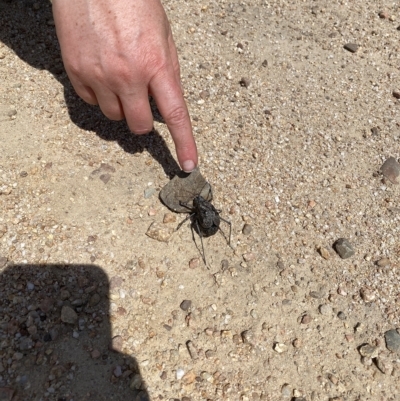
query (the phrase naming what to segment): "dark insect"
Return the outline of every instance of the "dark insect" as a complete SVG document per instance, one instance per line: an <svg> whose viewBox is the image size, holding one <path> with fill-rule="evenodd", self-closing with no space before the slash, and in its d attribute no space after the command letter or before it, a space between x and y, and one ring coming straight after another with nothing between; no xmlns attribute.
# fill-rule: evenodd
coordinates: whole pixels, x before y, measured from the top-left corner
<svg viewBox="0 0 400 401"><path fill-rule="evenodd" d="M180 205L188 209L190 214L178 225L177 230L189 219L191 220L191 225L192 233L193 235L193 229L197 232L200 237L202 248L202 257L205 264L207 265L206 260L203 242L203 237L208 237L214 235L219 229L223 233L220 227L221 220L222 221L229 225L229 237L228 244L231 245L231 223L220 216L221 211L216 209L212 204L200 195L196 195L193 200L193 206L190 206L184 202L180 201Z"/></svg>

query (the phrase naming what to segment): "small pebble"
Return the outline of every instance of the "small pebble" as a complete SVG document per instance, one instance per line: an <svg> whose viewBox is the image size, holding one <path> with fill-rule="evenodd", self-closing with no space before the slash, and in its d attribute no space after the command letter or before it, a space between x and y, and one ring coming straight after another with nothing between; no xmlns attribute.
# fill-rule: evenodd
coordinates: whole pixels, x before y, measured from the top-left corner
<svg viewBox="0 0 400 401"><path fill-rule="evenodd" d="M240 85L243 87L248 88L250 84L250 80L248 78L244 77L242 77L240 81Z"/></svg>
<svg viewBox="0 0 400 401"><path fill-rule="evenodd" d="M379 135L379 129L377 127L373 127L371 130L372 135L376 136Z"/></svg>
<svg viewBox="0 0 400 401"><path fill-rule="evenodd" d="M384 19L389 19L389 15L390 16L388 12L385 10L381 10L378 14L379 18Z"/></svg>
<svg viewBox="0 0 400 401"><path fill-rule="evenodd" d="M101 355L100 351L96 349L94 349L91 353L92 360L93 359L98 359Z"/></svg>
<svg viewBox="0 0 400 401"><path fill-rule="evenodd" d="M140 389L140 388L142 384L142 379L140 374L135 374L132 379L130 383L130 387L132 390L136 390ZM136 399L137 401L137 396Z"/></svg>
<svg viewBox="0 0 400 401"><path fill-rule="evenodd" d="M74 324L77 322L78 318L78 316L75 310L68 306L63 306L61 312L61 321L65 323Z"/></svg>
<svg viewBox="0 0 400 401"><path fill-rule="evenodd" d="M249 235L252 231L252 227L251 225L246 223L243 227L242 232L245 235Z"/></svg>
<svg viewBox="0 0 400 401"><path fill-rule="evenodd" d="M7 115L8 117L12 117L16 115L17 114L17 110L13 109L9 111L8 110Z"/></svg>
<svg viewBox="0 0 400 401"><path fill-rule="evenodd" d="M189 261L189 268L194 269L198 267L200 263L200 259L198 258L194 258Z"/></svg>
<svg viewBox="0 0 400 401"><path fill-rule="evenodd" d="M385 337L386 346L390 351L400 353L400 334L395 329L391 329L393 330L386 331L384 335Z"/></svg>
<svg viewBox="0 0 400 401"><path fill-rule="evenodd" d="M291 388L289 384L284 384L281 389L282 398L287 399L291 398L292 394L292 392Z"/></svg>
<svg viewBox="0 0 400 401"><path fill-rule="evenodd" d="M101 176L99 177L101 181L105 184L106 184L110 181L111 177L111 175L109 174L101 174L103 175L99 175Z"/></svg>
<svg viewBox="0 0 400 401"><path fill-rule="evenodd" d="M384 374L390 375L391 374L393 369L393 365L391 361L385 357L381 356L380 356L376 358L376 365L380 371Z"/></svg>
<svg viewBox="0 0 400 401"><path fill-rule="evenodd" d="M330 257L330 253L327 248L323 247L320 247L319 250L318 250L320 254L324 259L328 260Z"/></svg>
<svg viewBox="0 0 400 401"><path fill-rule="evenodd" d="M273 349L278 353L282 353L287 351L288 350L288 346L286 344L282 343L275 343Z"/></svg>
<svg viewBox="0 0 400 401"><path fill-rule="evenodd" d="M365 287L360 290L360 295L362 299L366 302L372 302L375 298L375 293L371 290L368 288Z"/></svg>
<svg viewBox="0 0 400 401"><path fill-rule="evenodd" d="M190 300L185 300L181 302L180 307L183 311L188 311L190 309L192 305L192 301Z"/></svg>
<svg viewBox="0 0 400 401"><path fill-rule="evenodd" d="M332 314L332 306L328 304L323 304L319 306L319 310L322 315L328 316Z"/></svg>
<svg viewBox="0 0 400 401"><path fill-rule="evenodd" d="M354 53L358 50L359 46L359 45L352 43L348 43L344 45L344 49L348 50L349 52Z"/></svg>
<svg viewBox="0 0 400 401"><path fill-rule="evenodd" d="M118 352L122 352L123 344L123 338L119 335L117 335L112 338L109 346L110 350L112 350Z"/></svg>
<svg viewBox="0 0 400 401"><path fill-rule="evenodd" d="M307 314L303 316L301 320L301 324L308 324L312 321L312 317L309 315Z"/></svg>
<svg viewBox="0 0 400 401"><path fill-rule="evenodd" d="M385 267L390 265L390 259L388 258L383 258L381 259L376 262L377 266L381 267Z"/></svg>
<svg viewBox="0 0 400 401"><path fill-rule="evenodd" d="M383 164L381 167L381 171L384 177L388 179L394 184L398 184L397 179L400 174L400 165L394 157L389 157Z"/></svg>
<svg viewBox="0 0 400 401"><path fill-rule="evenodd" d="M310 294L311 297L316 299L320 299L324 297L325 296L325 292L323 291L311 291Z"/></svg>
<svg viewBox="0 0 400 401"><path fill-rule="evenodd" d="M376 356L375 354L378 348L369 344L363 344L359 349L360 355L364 357L372 358Z"/></svg>
<svg viewBox="0 0 400 401"><path fill-rule="evenodd" d="M340 311L337 315L340 320L346 320L347 317L344 312Z"/></svg>
<svg viewBox="0 0 400 401"><path fill-rule="evenodd" d="M343 238L340 238L334 243L334 247L336 251L342 259L346 259L354 255L356 253L355 252L352 246L347 239Z"/></svg>
<svg viewBox="0 0 400 401"><path fill-rule="evenodd" d="M144 198L147 199L151 198L156 191L156 189L154 188L146 188L146 190L144 192Z"/></svg>
<svg viewBox="0 0 400 401"><path fill-rule="evenodd" d="M120 365L117 365L113 371L113 373L115 377L119 377L122 376L122 369Z"/></svg>
<svg viewBox="0 0 400 401"><path fill-rule="evenodd" d="M253 331L249 329L250 330L246 330L241 333L241 336L244 344L245 343L253 344L255 340L255 336Z"/></svg>
<svg viewBox="0 0 400 401"><path fill-rule="evenodd" d="M176 378L177 380L181 380L185 373L186 372L182 369L177 369L176 374Z"/></svg>
<svg viewBox="0 0 400 401"><path fill-rule="evenodd" d="M192 359L194 360L198 359L198 352L192 341L188 341L186 344L188 351Z"/></svg>

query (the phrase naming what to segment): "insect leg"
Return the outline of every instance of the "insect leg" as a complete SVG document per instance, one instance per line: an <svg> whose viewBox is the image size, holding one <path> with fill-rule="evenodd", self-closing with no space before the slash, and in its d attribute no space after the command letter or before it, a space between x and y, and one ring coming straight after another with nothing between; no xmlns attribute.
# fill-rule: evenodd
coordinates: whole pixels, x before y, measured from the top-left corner
<svg viewBox="0 0 400 401"><path fill-rule="evenodd" d="M188 220L192 218L194 216L194 212L193 214L189 214L181 223L180 222L175 231L178 231L181 226Z"/></svg>
<svg viewBox="0 0 400 401"><path fill-rule="evenodd" d="M201 231L199 227L199 225L197 220L196 218L195 222L198 234L199 234L201 240L202 250L203 254L202 255L203 260L205 265L207 266L205 254L203 242L203 236Z"/></svg>
<svg viewBox="0 0 400 401"><path fill-rule="evenodd" d="M231 222L230 222L226 220L220 216L220 219L225 222L225 223L229 225L230 230L229 235L229 241L228 243L230 247L231 245L231 229L232 225Z"/></svg>
<svg viewBox="0 0 400 401"><path fill-rule="evenodd" d="M193 208L188 205L187 203L180 201L179 200L179 205L185 207L190 211L193 211Z"/></svg>

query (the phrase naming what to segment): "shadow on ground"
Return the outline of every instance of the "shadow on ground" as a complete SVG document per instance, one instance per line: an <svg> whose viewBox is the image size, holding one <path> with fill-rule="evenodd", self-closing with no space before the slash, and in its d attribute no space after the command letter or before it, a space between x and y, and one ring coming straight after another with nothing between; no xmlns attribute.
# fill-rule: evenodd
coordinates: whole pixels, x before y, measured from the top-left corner
<svg viewBox="0 0 400 401"><path fill-rule="evenodd" d="M97 106L91 106L87 104L78 97L70 83L63 66L60 50L53 22L51 3L47 0L0 0L0 12L1 16L0 33L0 41L9 47L23 60L36 69L47 69L63 85L65 99L71 120L79 127L85 130L93 131L102 139L108 141L115 141L127 152L133 154L147 150L152 156L163 168L166 174L171 177L181 170L170 152L165 142L158 132L154 131L147 135L137 136L130 132L125 121L117 122L108 120L101 112ZM153 113L153 118L157 121L164 122L154 102L150 101Z"/></svg>
<svg viewBox="0 0 400 401"><path fill-rule="evenodd" d="M122 353L122 337L111 337L109 306L109 283L106 273L96 265L10 265L0 274L0 401L37 401L42 400L73 401L94 400L98 401L119 400L148 401L149 397L136 360L132 357Z"/></svg>

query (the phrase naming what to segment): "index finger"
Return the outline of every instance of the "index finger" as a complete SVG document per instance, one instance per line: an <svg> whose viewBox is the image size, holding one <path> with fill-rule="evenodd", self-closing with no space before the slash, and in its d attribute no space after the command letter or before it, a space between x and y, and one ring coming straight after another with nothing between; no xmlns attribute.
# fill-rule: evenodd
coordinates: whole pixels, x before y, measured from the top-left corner
<svg viewBox="0 0 400 401"><path fill-rule="evenodd" d="M182 92L180 85L177 81L174 72L172 71L168 76L164 73L156 75L150 83L151 92L157 104L157 106L167 125L175 144L178 160L181 167L185 172L190 172L198 165L198 158L196 144L193 136L191 123L188 110Z"/></svg>

